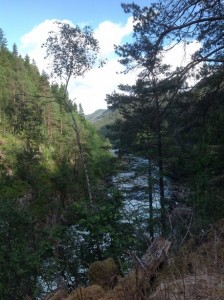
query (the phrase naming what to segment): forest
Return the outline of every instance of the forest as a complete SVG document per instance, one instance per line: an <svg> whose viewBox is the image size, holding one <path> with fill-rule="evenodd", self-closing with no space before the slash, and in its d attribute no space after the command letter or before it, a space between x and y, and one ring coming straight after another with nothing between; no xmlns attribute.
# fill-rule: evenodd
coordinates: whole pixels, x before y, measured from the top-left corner
<svg viewBox="0 0 224 300"><path fill-rule="evenodd" d="M77 106L69 97L68 88L71 79L82 76L96 64L100 67L106 63L98 58L99 46L90 27L79 28L57 21L59 35L51 31L43 47L52 59L52 77L60 79L61 83L54 83L45 71L41 72L28 55L21 57L15 44L9 49L4 31L0 28L0 300L28 300L32 299L67 300L128 299L135 300L158 299L224 299L223 281L224 253L224 29L224 2L220 0L179 0L163 1L158 0L146 7L141 7L135 3L121 4L124 12L133 16L133 34L131 42L115 46L115 52L126 73L139 70L135 85L119 85L119 89L105 96L109 108L93 121L85 115L81 105ZM173 288L167 282L167 290L162 284L172 278L183 278L190 274L195 277L209 273L215 285L203 287L197 286L200 297L184 294L164 293ZM178 44L185 49L197 41L200 46L191 56L185 65L174 68L164 63L163 57ZM156 267L152 267L144 255L150 248L154 256L156 252L161 251ZM108 262L103 267L103 275L91 270L95 262ZM165 264L163 276L158 274L168 256L176 266ZM155 257L150 257L151 263L155 263ZM93 292L88 292L92 284ZM186 260L179 262L181 256ZM190 252L198 254L190 256Z"/></svg>

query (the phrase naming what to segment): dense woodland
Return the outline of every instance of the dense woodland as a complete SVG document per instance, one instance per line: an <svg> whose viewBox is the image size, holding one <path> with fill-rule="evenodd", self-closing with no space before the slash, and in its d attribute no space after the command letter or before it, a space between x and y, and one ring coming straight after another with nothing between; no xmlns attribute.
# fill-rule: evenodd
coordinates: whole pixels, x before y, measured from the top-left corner
<svg viewBox="0 0 224 300"><path fill-rule="evenodd" d="M47 283L57 278L57 272L65 269L73 254L68 254L70 241L66 236L67 229L73 224L94 232L83 244L77 255L83 256L83 264L86 265L102 255L96 247L100 242L105 229L105 218L111 217L104 214L112 214L117 204L111 190L111 202L107 202L107 190L105 179L112 175L116 167L116 163L110 152L110 143L99 135L94 127L86 121L82 111L72 104L72 113L76 117L86 160L94 196L94 208L89 203L84 173L70 113L60 102L60 98L64 93L63 87L54 84L50 85L46 74L40 74L34 62L30 61L28 56L22 58L17 52L15 44L12 52L6 47L6 39L1 45L0 57L1 73L1 105L0 142L1 146L0 159L0 190L1 206L0 210L1 230L1 252L0 299L21 299L26 295L35 295L35 291L39 292L37 283L39 276L43 276ZM73 261L69 267L75 274L80 262ZM98 219L103 214L101 229L97 231Z"/></svg>
<svg viewBox="0 0 224 300"><path fill-rule="evenodd" d="M52 83L45 72L41 73L29 56L21 57L15 44L9 49L4 31L0 28L0 299L44 299L49 292L62 287L70 290L88 284L87 269L95 261L112 257L119 267L120 274L124 275L129 269L133 258L130 253L142 254L156 237L163 236L171 242L171 250L174 255L188 239L207 230L224 217L224 40L224 3L218 0L202 1L181 0L173 1L157 1L150 6L142 8L135 4L122 4L125 13L132 14L135 22L132 42L114 48L126 72L139 68L139 75L134 85L120 85L119 90L107 96L108 110L99 121L97 127L86 118L82 109L70 100L67 90L70 79L84 74L97 61L98 45L90 28L72 28L67 24L59 23L61 41L51 33L45 45L49 56L58 57L53 63L54 75L66 79L61 85ZM147 159L147 166L143 171L147 178L148 225L140 232L135 233L141 218L126 223L122 214L122 194L112 181L113 175L127 167L132 156ZM195 41L200 42L201 48L193 54L189 63L174 70L163 63L162 56L176 43L186 46ZM113 155L111 148L117 149L118 156ZM155 185L158 198L154 199ZM134 295L137 299L150 299ZM155 206L155 200L160 204Z"/></svg>

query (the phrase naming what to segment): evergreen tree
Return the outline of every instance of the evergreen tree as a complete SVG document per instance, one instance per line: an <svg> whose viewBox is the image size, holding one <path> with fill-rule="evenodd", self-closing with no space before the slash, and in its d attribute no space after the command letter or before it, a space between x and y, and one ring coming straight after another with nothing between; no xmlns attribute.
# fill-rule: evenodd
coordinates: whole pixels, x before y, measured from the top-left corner
<svg viewBox="0 0 224 300"><path fill-rule="evenodd" d="M83 108L81 103L79 103L79 108L78 112L81 117L84 118L85 117Z"/></svg>
<svg viewBox="0 0 224 300"><path fill-rule="evenodd" d="M13 48L12 52L13 56L18 57L18 49L16 44L14 42L13 47Z"/></svg>
<svg viewBox="0 0 224 300"><path fill-rule="evenodd" d="M130 52L129 43L117 47L117 53L124 58L120 61L125 63L129 68L133 68L137 65L146 67L151 64L155 65L158 59L176 45L181 43L186 46L196 40L202 46L192 56L190 62L183 68L177 69L175 75L185 75L197 65L206 62L209 64L223 64L223 38L224 6L223 2L218 0L206 1L200 0L195 2L190 0L182 0L162 1L158 0L147 7L142 8L134 3L130 4L121 4L126 13L132 13L135 22L134 27L135 49L139 50Z"/></svg>
<svg viewBox="0 0 224 300"><path fill-rule="evenodd" d="M151 122L150 126L150 130L156 138L157 152L157 158L159 170L159 178L161 209L161 216L162 228L165 229L165 215L164 174L164 153L163 149L164 137L164 126L169 118L169 114L176 105L187 86L186 82L187 77L194 68L204 62L211 65L214 72L223 61L223 43L221 42L222 30L224 17L223 12L223 5L218 1L214 0L212 6L204 1L198 1L194 3L191 1L171 1L159 1L159 0L149 6L141 8L135 4L121 4L126 13L132 13L134 20L134 31L133 35L134 41L123 45L115 47L117 53L120 57L120 61L126 68L125 73L136 68L140 68L139 78L142 82L148 98L148 103L151 107L147 112L148 118ZM192 40L196 40L201 43L201 48L192 55L190 62L184 67L177 68L174 72L170 72L167 66L162 66L162 56L177 44L181 43L186 45L192 42ZM108 103L115 107L121 108L120 111L125 118L130 118L132 112L137 110L137 105L133 105L130 100L132 96L132 89L124 91L130 93L129 98L124 96L116 96L109 99ZM198 72L198 77L203 76L203 72ZM139 94L138 100L140 103L141 94Z"/></svg>
<svg viewBox="0 0 224 300"><path fill-rule="evenodd" d="M195 220L195 227L197 224L197 229L201 227L207 226L208 222L213 222L223 216L223 205L220 201L223 190L219 185L221 179L223 160L220 154L220 148L223 144L223 133L222 129L223 117L223 84L224 80L223 67L216 73L207 77L202 80L192 89L182 94L181 99L177 104L174 111L170 111L169 118L172 118L172 122L168 121L176 145L179 150L176 155L171 168L175 179L180 184L188 187L190 191L190 195L188 204L194 207L197 217Z"/></svg>
<svg viewBox="0 0 224 300"><path fill-rule="evenodd" d="M7 40L4 33L2 29L0 27L0 52L3 48L4 50L7 46Z"/></svg>

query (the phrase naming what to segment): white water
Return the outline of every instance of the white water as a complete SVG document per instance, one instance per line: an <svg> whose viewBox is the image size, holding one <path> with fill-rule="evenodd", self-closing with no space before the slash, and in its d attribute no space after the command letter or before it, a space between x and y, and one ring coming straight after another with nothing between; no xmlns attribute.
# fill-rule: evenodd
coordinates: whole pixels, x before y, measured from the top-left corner
<svg viewBox="0 0 224 300"><path fill-rule="evenodd" d="M127 225L133 225L134 230L133 234L136 238L141 239L145 237L147 233L147 227L149 215L149 208L148 191L147 193L148 186L147 167L148 161L145 159L137 157L127 157L127 160L124 160L124 170L112 178L113 185L120 190L123 197L123 205L121 209L122 219L120 222ZM79 254L80 250L83 246L88 246L87 242L90 232L86 230L80 230L79 226L73 225L68 231L70 238L70 243L69 247L74 250L72 257L69 259L76 261L79 274L87 272L87 269L85 268L80 260ZM153 186L153 206L156 214L156 210L160 208L159 202L158 185L156 182ZM110 245L111 241L110 235L105 231L100 247L103 252ZM43 279L40 278L40 284L45 287L45 293L48 289L49 285L47 286ZM154 176L158 178L158 170L154 166ZM57 287L56 282L51 282L51 288ZM166 196L170 195L168 189L166 189Z"/></svg>

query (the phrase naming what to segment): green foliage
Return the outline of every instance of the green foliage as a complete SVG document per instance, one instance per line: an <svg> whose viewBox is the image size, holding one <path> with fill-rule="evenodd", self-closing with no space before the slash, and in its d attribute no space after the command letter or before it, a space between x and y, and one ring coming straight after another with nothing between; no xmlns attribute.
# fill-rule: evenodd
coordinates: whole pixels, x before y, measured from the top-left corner
<svg viewBox="0 0 224 300"><path fill-rule="evenodd" d="M46 47L47 55L53 58L53 73L62 79L64 75L66 79L66 85L72 75L75 77L84 75L87 70L91 69L97 58L99 48L97 40L93 36L93 32L90 27L86 26L82 29L78 26L73 27L66 23L56 21L60 34L54 33L56 32L51 32L45 44L43 44L43 47Z"/></svg>
<svg viewBox="0 0 224 300"><path fill-rule="evenodd" d="M116 53L120 56L120 61L125 67L126 72L138 68L140 70L137 82L134 86L120 85L120 92L107 96L107 102L114 109L118 109L124 119L111 127L113 131L109 132L117 146L127 151L144 155L158 163L161 212L161 218L162 228L166 227L168 207L165 206L164 179L165 174L170 174L177 184L190 191L190 195L183 204L191 206L196 216L195 223L205 223L220 217L223 213L215 213L216 209L210 211L215 214L209 216L209 210L212 192L216 191L213 203L217 205L223 196L221 188L215 187L211 183L222 178L223 157L219 155L223 144L222 117L223 113L223 45L221 41L223 22L223 3L217 0L211 2L203 1L162 1L158 0L148 6L142 7L134 3L122 4L125 13L131 13L134 19L133 34L134 41L116 46ZM167 66L162 64L162 56L176 45L180 44L188 45L197 40L201 48L193 54L186 66L182 66L173 71ZM202 79L194 88L189 89L187 81L195 72L197 80Z"/></svg>
<svg viewBox="0 0 224 300"><path fill-rule="evenodd" d="M220 84L219 80L221 80L223 86L223 70L221 73L215 75L205 80L204 85L199 85L195 92L195 94L201 99L190 104L191 108L191 116L192 120L187 130L185 128L183 136L192 146L184 149L188 157L184 165L187 176L186 180L189 181L192 190L193 196L192 200L197 212L202 219L202 223L208 221L213 222L218 220L223 216L224 212L222 202L220 201L223 196L222 180L223 172L223 157L222 153L223 141L223 100L223 88ZM217 76L219 76L222 74L221 78L218 80ZM205 87L207 91L202 91Z"/></svg>
<svg viewBox="0 0 224 300"><path fill-rule="evenodd" d="M131 44L127 43L121 46L116 47L117 54L121 57L120 62L127 66L128 70L133 69L137 66L143 68L142 72L146 75L145 68L154 72L154 68L163 51L173 47L176 44L181 44L188 45L196 41L200 43L200 49L196 50L192 56L190 61L185 68L180 67L173 75L181 74L183 75L187 73L198 64L204 61L210 64L218 63L216 65L223 64L223 45L222 40L223 22L224 18L223 13L224 5L218 0L205 1L201 0L194 2L190 0L173 1L165 0L166 1L157 0L147 6L141 7L134 3L123 3L122 6L125 13L131 13L135 21L133 30L135 42Z"/></svg>
<svg viewBox="0 0 224 300"><path fill-rule="evenodd" d="M7 40L4 33L2 29L0 27L0 50L4 49L5 47L6 49L7 44Z"/></svg>
<svg viewBox="0 0 224 300"><path fill-rule="evenodd" d="M72 206L80 201L86 201L87 197L83 167L81 162L80 153L74 131L71 115L75 117L79 125L81 142L84 146L84 154L90 170L91 179L94 183L94 199L105 198L108 192L102 190L106 185L103 180L111 175L114 169L110 167L112 158L109 150L110 146L85 119L82 112L78 114L76 106L69 99L64 86L54 85L50 86L46 73L40 75L38 69L27 55L24 59L18 55L15 45L12 53L5 48L0 50L0 173L0 193L1 245L0 256L1 268L0 289L0 299L22 299L26 297L34 297L44 291L43 287L47 285L60 284L60 280L69 282L77 273L82 263L79 256L77 265L74 252L70 247L75 244L67 227L77 225L80 220L75 219L74 216L69 216L69 222L63 217L69 215ZM71 110L60 101L63 97ZM68 270L68 257L71 264ZM82 252L80 247L78 255Z"/></svg>
<svg viewBox="0 0 224 300"><path fill-rule="evenodd" d="M2 198L0 201L0 268L0 298L5 300L10 299L24 299L29 296L35 295L37 291L37 283L39 267L41 262L40 253L38 249L38 245L34 233L34 229L29 215L24 211L18 209L15 201L10 201Z"/></svg>
<svg viewBox="0 0 224 300"><path fill-rule="evenodd" d="M106 200L95 203L93 208L89 207L85 202L76 203L71 206L69 213L66 217L70 220L75 220L71 223L76 223L76 225L70 228L69 232L72 233L65 237L68 243L72 243L73 247L64 247L64 253L70 249L71 253L69 255L72 267L76 263L76 268L73 269L73 273L76 269L76 276L74 272L73 275L77 281L82 279L86 281L86 274L79 273L79 268L83 269L88 268L91 263L95 261L104 259L108 257L112 257L117 261L124 263L128 262L128 250L135 250L140 251L144 246L138 242L133 234L134 229L132 224L126 223L121 223L120 221L122 217L121 214L122 200L121 196L115 191L111 193L110 204ZM70 268L70 264L66 267Z"/></svg>

